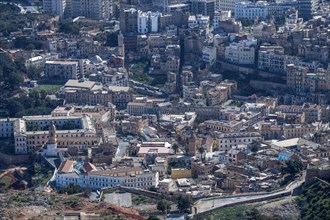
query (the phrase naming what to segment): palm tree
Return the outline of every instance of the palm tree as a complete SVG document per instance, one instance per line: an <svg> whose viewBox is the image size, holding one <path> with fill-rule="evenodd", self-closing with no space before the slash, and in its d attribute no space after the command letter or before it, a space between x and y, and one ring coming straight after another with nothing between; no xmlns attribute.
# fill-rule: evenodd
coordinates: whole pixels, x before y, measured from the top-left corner
<svg viewBox="0 0 330 220"><path fill-rule="evenodd" d="M172 144L172 149L173 149L175 154L177 154L177 152L179 148L178 144L177 143L173 143L175 144Z"/></svg>
<svg viewBox="0 0 330 220"><path fill-rule="evenodd" d="M204 161L205 157L204 159L205 148L204 147L200 147L199 149L198 147L198 152L199 152L201 156L201 160Z"/></svg>

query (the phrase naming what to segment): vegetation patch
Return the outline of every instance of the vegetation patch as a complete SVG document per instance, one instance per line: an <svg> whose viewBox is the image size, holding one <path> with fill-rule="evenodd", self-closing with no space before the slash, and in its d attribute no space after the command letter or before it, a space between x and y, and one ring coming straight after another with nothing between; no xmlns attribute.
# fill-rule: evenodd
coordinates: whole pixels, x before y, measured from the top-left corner
<svg viewBox="0 0 330 220"><path fill-rule="evenodd" d="M220 219L233 220L245 220L252 219L257 220L268 219L266 218L262 218L260 214L256 208L256 205L239 205L237 206L229 207L220 209L202 217L199 217L196 219L201 220L216 220Z"/></svg>
<svg viewBox="0 0 330 220"><path fill-rule="evenodd" d="M52 94L58 92L63 85L61 84L42 84L32 90L36 91L41 92L39 91L44 91L48 94Z"/></svg>
<svg viewBox="0 0 330 220"><path fill-rule="evenodd" d="M129 70L133 75L131 77L132 80L140 82L149 82L149 77L147 75L148 67L148 63L146 62L138 62L136 63L131 65L130 69Z"/></svg>
<svg viewBox="0 0 330 220"><path fill-rule="evenodd" d="M5 189L11 186L13 182L11 177L6 175L4 176L0 179L0 187L1 189Z"/></svg>
<svg viewBox="0 0 330 220"><path fill-rule="evenodd" d="M135 205L151 204L155 203L154 202L153 200L147 197L142 195L138 195L132 194L132 204Z"/></svg>
<svg viewBox="0 0 330 220"><path fill-rule="evenodd" d="M330 215L330 184L324 181L319 180L304 189L303 190L302 195L297 199L297 203L300 209L301 219L304 220L329 219Z"/></svg>

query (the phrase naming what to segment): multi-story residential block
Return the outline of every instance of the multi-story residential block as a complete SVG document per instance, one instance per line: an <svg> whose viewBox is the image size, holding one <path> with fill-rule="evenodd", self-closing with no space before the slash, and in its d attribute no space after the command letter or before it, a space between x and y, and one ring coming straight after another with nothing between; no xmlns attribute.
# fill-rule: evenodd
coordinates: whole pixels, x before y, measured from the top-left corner
<svg viewBox="0 0 330 220"><path fill-rule="evenodd" d="M261 135L265 140L276 139L280 139L283 135L283 131L281 127L275 123L274 122L266 121L262 121L264 122L260 122L259 127L259 131Z"/></svg>
<svg viewBox="0 0 330 220"><path fill-rule="evenodd" d="M190 4L191 12L191 13L196 15L200 14L205 16L209 16L213 19L215 11L215 0L189 0L188 3Z"/></svg>
<svg viewBox="0 0 330 220"><path fill-rule="evenodd" d="M235 18L237 19L241 18L245 18L252 21L253 20L257 17L262 19L264 20L268 18L269 16L273 16L276 18L280 18L283 13L287 10L295 6L295 3L287 2L285 2L277 4L272 4L268 3L265 1L258 1L254 3L252 2L242 1L244 2L238 2L235 6Z"/></svg>
<svg viewBox="0 0 330 220"><path fill-rule="evenodd" d="M185 84L182 87L182 91L184 100L189 100L198 92L198 88L196 84L193 82L189 82Z"/></svg>
<svg viewBox="0 0 330 220"><path fill-rule="evenodd" d="M217 54L216 51L216 47L212 46L205 46L204 48L203 46L202 55L202 60L206 63L210 65L213 65L216 61Z"/></svg>
<svg viewBox="0 0 330 220"><path fill-rule="evenodd" d="M145 12L139 11L138 14L137 23L138 21L138 33L141 34L153 33L157 33L159 28L159 21L160 13L158 12Z"/></svg>
<svg viewBox="0 0 330 220"><path fill-rule="evenodd" d="M214 88L209 89L206 93L206 97L207 105L210 106L215 106L219 105L224 102L228 100L229 95L229 91L227 87L221 86L217 86Z"/></svg>
<svg viewBox="0 0 330 220"><path fill-rule="evenodd" d="M225 59L230 62L238 64L253 65L255 62L255 48L257 43L257 39L247 39L249 40L244 40L237 42L239 43L234 42L225 48Z"/></svg>
<svg viewBox="0 0 330 220"><path fill-rule="evenodd" d="M278 73L285 73L287 65L292 64L299 63L299 58L297 57L284 55L284 48L280 46L261 46L258 53L258 67L259 69L271 72Z"/></svg>
<svg viewBox="0 0 330 220"><path fill-rule="evenodd" d="M109 19L111 14L113 13L111 9L112 6L110 4L111 0L97 0L93 1L87 0L67 0L67 9L66 16L69 17L74 17L83 16L87 18L94 19Z"/></svg>
<svg viewBox="0 0 330 220"><path fill-rule="evenodd" d="M218 0L218 7L219 9L217 10L224 11L230 11L234 12L235 10L235 5L240 2L242 1L240 0Z"/></svg>
<svg viewBox="0 0 330 220"><path fill-rule="evenodd" d="M303 137L304 135L313 134L315 133L317 128L313 125L309 124L285 124L283 127L284 138L288 139L293 138Z"/></svg>
<svg viewBox="0 0 330 220"><path fill-rule="evenodd" d="M136 97L136 98L127 104L127 112L131 115L137 116L141 116L145 114L157 114L158 112L158 105L159 103L163 103L166 101L163 99L149 99L146 97Z"/></svg>
<svg viewBox="0 0 330 220"><path fill-rule="evenodd" d="M301 106L297 105L280 105L275 108L275 111L285 113L294 113L303 114L304 118L303 122L307 123L311 123L320 121L321 119L322 114L322 110L321 106L314 104L309 104L307 103Z"/></svg>
<svg viewBox="0 0 330 220"><path fill-rule="evenodd" d="M330 71L328 70L322 69L318 69L312 73L309 72L308 68L299 66L296 66L292 64L291 64L287 66L287 88L291 91L297 94L316 94L320 93L323 94L330 91Z"/></svg>
<svg viewBox="0 0 330 220"><path fill-rule="evenodd" d="M137 33L138 29L138 14L139 14L138 10L132 8L120 12L120 29L124 34L129 33Z"/></svg>
<svg viewBox="0 0 330 220"><path fill-rule="evenodd" d="M131 167L101 170L98 170L93 164L87 163L81 164L79 167L79 163L74 161L66 160L60 166L56 175L56 187L61 188L65 187L71 184L78 185L83 188L97 189L101 189L107 187L123 186L128 187L136 188L147 189L153 186L157 187L159 179L158 172L154 173L148 170L144 170L139 167Z"/></svg>
<svg viewBox="0 0 330 220"><path fill-rule="evenodd" d="M299 0L297 1L298 5L298 11L299 17L304 19L304 21L307 21L313 17L313 13L315 13L316 12L320 2L319 0Z"/></svg>
<svg viewBox="0 0 330 220"><path fill-rule="evenodd" d="M17 119L15 118L8 118L4 119L0 119L0 138L4 138L13 137L14 135L14 131L15 123Z"/></svg>
<svg viewBox="0 0 330 220"><path fill-rule="evenodd" d="M50 79L64 80L71 79L77 79L82 78L84 73L83 69L80 69L80 66L78 61L64 60L56 60L54 61L46 61L45 64L45 76Z"/></svg>
<svg viewBox="0 0 330 220"><path fill-rule="evenodd" d="M28 59L25 61L25 65L26 69L34 68L39 69L44 68L45 62L48 60L54 60L58 59L58 54L41 54L43 55L33 57Z"/></svg>
<svg viewBox="0 0 330 220"><path fill-rule="evenodd" d="M60 16L60 18L63 18L65 13L67 2L67 0L44 0L43 3L43 7L44 13L51 14L55 14Z"/></svg>
<svg viewBox="0 0 330 220"><path fill-rule="evenodd" d="M210 22L210 18L209 16L205 16L198 14L200 15L192 15L188 17L188 27L192 29L198 28L201 29L208 30L209 28Z"/></svg>
<svg viewBox="0 0 330 220"><path fill-rule="evenodd" d="M107 69L101 72L91 74L90 76L89 74L89 80L93 81L100 82L103 84L107 84L108 85L125 87L128 86L128 73L126 69L122 68L107 68Z"/></svg>
<svg viewBox="0 0 330 220"><path fill-rule="evenodd" d="M75 80L69 80L65 85L63 90L66 102L67 103L72 103L88 105L95 105L100 104L106 106L110 103L114 104L118 109L126 109L129 102L132 101L133 96L131 91L129 87L111 86L104 86L100 83L95 82L91 81Z"/></svg>
<svg viewBox="0 0 330 220"><path fill-rule="evenodd" d="M227 151L233 148L233 147L237 147L239 145L246 145L250 144L254 142L258 142L263 140L262 136L257 132L233 132L228 133L222 133L216 136L218 143L219 150L223 150Z"/></svg>

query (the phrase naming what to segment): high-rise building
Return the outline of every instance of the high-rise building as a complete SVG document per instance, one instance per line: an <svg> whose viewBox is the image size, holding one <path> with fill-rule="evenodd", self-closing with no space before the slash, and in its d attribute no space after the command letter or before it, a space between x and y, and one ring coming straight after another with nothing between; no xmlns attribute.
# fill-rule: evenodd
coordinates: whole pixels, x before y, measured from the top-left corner
<svg viewBox="0 0 330 220"><path fill-rule="evenodd" d="M123 34L130 33L136 33L138 29L138 12L136 9L132 8L120 12L120 30L121 30Z"/></svg>
<svg viewBox="0 0 330 220"><path fill-rule="evenodd" d="M318 0L298 0L298 13L299 17L304 19L304 21L306 21L312 18L313 14L317 9L320 1Z"/></svg>
<svg viewBox="0 0 330 220"><path fill-rule="evenodd" d="M112 0L67 0L67 9L66 16L69 17L74 17L83 16L87 18L94 19L108 19L110 18L112 13L111 10L112 6L111 5Z"/></svg>
<svg viewBox="0 0 330 220"><path fill-rule="evenodd" d="M61 19L62 17L63 19L66 8L66 0L44 0L43 3L43 7L44 13L49 14L55 14L60 16Z"/></svg>
<svg viewBox="0 0 330 220"><path fill-rule="evenodd" d="M161 13L155 12L143 12L139 11L138 16L138 33L143 34L150 33L154 33L158 32L158 25L160 14Z"/></svg>
<svg viewBox="0 0 330 220"><path fill-rule="evenodd" d="M191 12L192 13L197 15L198 14L199 14L203 15L208 16L212 19L213 19L215 11L215 0L191 0L189 1L191 8L190 6Z"/></svg>

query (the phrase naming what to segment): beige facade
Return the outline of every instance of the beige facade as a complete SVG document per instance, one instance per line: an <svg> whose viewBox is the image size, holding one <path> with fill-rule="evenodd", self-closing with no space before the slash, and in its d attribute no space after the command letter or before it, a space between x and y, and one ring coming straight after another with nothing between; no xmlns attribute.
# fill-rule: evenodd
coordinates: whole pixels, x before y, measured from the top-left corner
<svg viewBox="0 0 330 220"><path fill-rule="evenodd" d="M74 117L70 116L64 117L53 117L49 115L44 116L27 116L22 118L15 121L14 130L15 152L17 154L26 154L31 153L42 148L47 142L48 138L48 130L49 126L53 123L58 128L57 135L57 147L62 148L78 147L79 149L83 149L91 147L96 145L101 142L101 138L96 133L96 131L90 117L88 116Z"/></svg>
<svg viewBox="0 0 330 220"><path fill-rule="evenodd" d="M316 127L310 124L285 124L283 128L284 138L288 139L293 138L301 137L308 134L314 134L316 131Z"/></svg>

